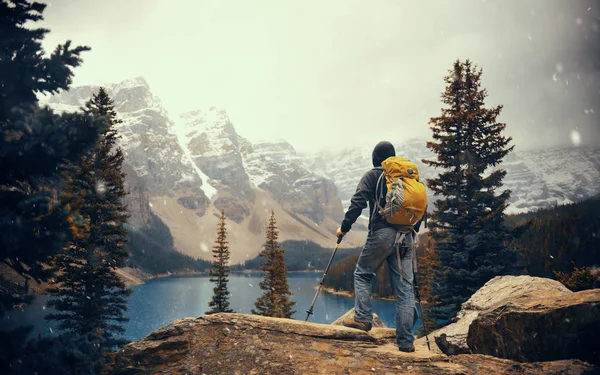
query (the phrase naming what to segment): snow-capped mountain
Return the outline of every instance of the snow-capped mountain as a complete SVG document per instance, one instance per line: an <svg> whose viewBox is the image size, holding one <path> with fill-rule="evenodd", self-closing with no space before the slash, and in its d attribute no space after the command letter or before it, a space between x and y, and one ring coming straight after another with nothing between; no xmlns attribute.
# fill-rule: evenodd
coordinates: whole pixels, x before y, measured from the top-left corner
<svg viewBox="0 0 600 375"><path fill-rule="evenodd" d="M507 171L503 189L511 189L510 205L506 213L518 213L580 201L600 193L600 149L592 149L584 147L566 147L534 151L516 151L508 155L499 167ZM305 155L306 162L314 171L335 181L344 206L346 208L361 176L372 167L371 160L372 144L361 148L334 152L329 151L311 155ZM426 146L426 140L413 139L394 143L398 155L406 158L417 164L421 177L426 179L437 175L438 171L422 163L422 159L435 160L435 156ZM429 195L430 203L436 198Z"/></svg>
<svg viewBox="0 0 600 375"><path fill-rule="evenodd" d="M114 101L116 110L123 121L117 128L125 155L126 184L130 193L126 200L131 214L130 224L136 227L147 226L151 210L170 228L177 250L209 260L220 212L224 211L227 217L232 262L238 262L256 255L264 242L265 231L271 211L275 210L281 241L289 239L311 240L323 246L330 246L336 229L360 178L371 166L371 153L373 145L341 151L329 151L311 155L299 154L289 143L282 141L253 143L238 133L224 109L210 108L189 112L176 117L169 115L142 77L104 86ZM600 193L600 150L573 147L538 151L520 151L510 154L501 166L508 171L503 184L512 191L510 212L519 212L581 200ZM97 90L99 86L82 86L56 95L42 101L59 111L77 111ZM434 177L438 172L422 163L421 159L433 159L434 155L426 148L424 140L415 139L395 144L397 153L417 163L422 178ZM355 224L341 245L349 247L362 246L366 228L363 221Z"/></svg>
<svg viewBox="0 0 600 375"><path fill-rule="evenodd" d="M508 156L502 166L508 171L504 183L505 187L512 191L508 213L517 213L564 204L578 202L596 195L600 193L600 149L594 149L586 147L567 147L533 151L518 151Z"/></svg>
<svg viewBox="0 0 600 375"><path fill-rule="evenodd" d="M119 143L125 154L126 183L130 192L127 200L132 216L129 224L140 227L148 223L150 210L159 216L170 229L177 249L193 256L211 258L210 248L215 238L218 217L222 209L227 217L232 261L237 262L256 255L264 241L265 230L271 210L275 211L280 231L280 240L293 239L311 240L324 246L335 240L334 233L343 213L340 198L333 181L310 171L291 145L283 142L265 142L254 145L237 133L225 110L214 108L189 112L176 117L169 115L142 77L104 86L113 100L119 117L124 121L116 127L121 137ZM58 111L77 111L98 90L99 86L75 87L43 101ZM359 246L362 233L358 230L346 239L345 246Z"/></svg>
<svg viewBox="0 0 600 375"><path fill-rule="evenodd" d="M190 194L203 196L201 179L187 160L187 156L179 145L177 137L171 131L171 123L166 111L157 97L153 95L146 81L142 78L136 78L116 84L106 85L105 87L110 97L114 100L115 108L123 122L116 127L120 136L119 145L124 151L127 162L139 177L145 181L148 189L152 195L160 195L167 194L173 190ZM83 86L71 88L68 92L62 92L49 98L46 103L56 110L65 111L76 111L86 103L100 86Z"/></svg>
<svg viewBox="0 0 600 375"><path fill-rule="evenodd" d="M306 168L304 161L288 142L262 142L254 144L237 134L225 110L213 107L207 110L199 110L183 114L175 122L174 128L182 146L196 167L205 173L208 183L216 188L221 196L214 202L217 207L232 208L229 217L239 223L250 214L249 207L254 200L256 191L268 192L273 199L284 209L290 213L303 215L318 225L328 217L337 220L341 220L342 208L334 182L312 172Z"/></svg>

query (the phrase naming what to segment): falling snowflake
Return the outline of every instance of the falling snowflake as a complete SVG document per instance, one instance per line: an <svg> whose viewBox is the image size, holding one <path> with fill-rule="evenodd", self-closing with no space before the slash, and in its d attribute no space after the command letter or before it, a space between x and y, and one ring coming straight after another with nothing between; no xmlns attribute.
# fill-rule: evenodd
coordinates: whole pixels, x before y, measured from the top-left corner
<svg viewBox="0 0 600 375"><path fill-rule="evenodd" d="M570 133L570 137L572 142L575 146L579 146L579 145L581 141L581 136L578 130L572 130Z"/></svg>
<svg viewBox="0 0 600 375"><path fill-rule="evenodd" d="M150 202L149 201L149 206L152 207L153 207L152 203Z"/></svg>
<svg viewBox="0 0 600 375"><path fill-rule="evenodd" d="M247 284L251 287L253 287L253 285L251 283Z"/></svg>
<svg viewBox="0 0 600 375"><path fill-rule="evenodd" d="M577 18L576 21L577 25L581 25L583 22L583 20L581 18Z"/></svg>
<svg viewBox="0 0 600 375"><path fill-rule="evenodd" d="M43 310L46 310L46 306L44 304L42 307Z"/></svg>
<svg viewBox="0 0 600 375"><path fill-rule="evenodd" d="M106 185L104 181L101 180L97 182L95 188L97 194L102 195L106 192Z"/></svg>
<svg viewBox="0 0 600 375"><path fill-rule="evenodd" d="M49 327L50 334L51 333L53 333L53 331L51 327Z"/></svg>
<svg viewBox="0 0 600 375"><path fill-rule="evenodd" d="M554 73L552 77L553 81L558 81L558 79L556 73Z"/></svg>
<svg viewBox="0 0 600 375"><path fill-rule="evenodd" d="M563 70L563 65L561 63L557 63L556 66L556 70L558 73L562 73L564 69Z"/></svg>
<svg viewBox="0 0 600 375"><path fill-rule="evenodd" d="M209 250L207 245L205 244L207 243L202 242L200 245L200 247L201 251L206 252L210 251Z"/></svg>

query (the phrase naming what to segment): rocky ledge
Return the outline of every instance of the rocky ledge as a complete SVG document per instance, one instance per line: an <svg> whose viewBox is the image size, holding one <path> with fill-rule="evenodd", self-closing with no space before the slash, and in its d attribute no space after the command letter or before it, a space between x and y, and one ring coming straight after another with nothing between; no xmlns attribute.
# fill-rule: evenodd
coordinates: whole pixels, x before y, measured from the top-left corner
<svg viewBox="0 0 600 375"><path fill-rule="evenodd" d="M600 288L577 292L573 292L557 281L548 279L528 276L502 276L494 278L487 283L465 302L457 316L457 321L433 333L436 342L443 352L449 355L474 353L491 355L514 360L531 362L576 358L600 365L600 342L597 338L600 328Z"/></svg>
<svg viewBox="0 0 600 375"><path fill-rule="evenodd" d="M435 345L429 352L423 339L417 340L415 353L402 353L397 350L394 341L395 330L387 328L375 328L369 333L341 326L310 323L288 319L282 319L240 314L217 314L194 318L188 318L176 321L152 333L143 339L129 344L110 356L107 374L133 375L138 374L362 374L395 374L399 373L428 374L591 374L597 371L593 366L579 360L565 360L545 362L525 363L478 354L445 355Z"/></svg>

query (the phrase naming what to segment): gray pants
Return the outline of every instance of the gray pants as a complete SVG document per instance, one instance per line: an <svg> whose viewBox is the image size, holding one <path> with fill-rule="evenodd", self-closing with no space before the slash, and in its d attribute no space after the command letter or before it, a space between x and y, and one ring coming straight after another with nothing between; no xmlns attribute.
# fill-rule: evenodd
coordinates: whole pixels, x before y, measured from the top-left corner
<svg viewBox="0 0 600 375"><path fill-rule="evenodd" d="M398 254L394 245L397 238L397 231L392 228L382 228L373 233L369 233L365 244L361 252L354 274L355 300L355 320L368 323L372 322L373 316L371 308L371 281L385 259L388 265L392 287L397 298L396 307L396 340L399 347L404 348L410 348L414 342L413 329L416 309L414 301L413 278L413 268L414 244L412 235L405 236L403 245L400 249L402 256L399 263Z"/></svg>

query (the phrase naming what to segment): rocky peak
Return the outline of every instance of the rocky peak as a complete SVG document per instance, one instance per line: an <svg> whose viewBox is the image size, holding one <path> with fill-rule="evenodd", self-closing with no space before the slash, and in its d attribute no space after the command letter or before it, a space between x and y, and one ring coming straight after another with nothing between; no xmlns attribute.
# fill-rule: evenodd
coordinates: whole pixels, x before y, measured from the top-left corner
<svg viewBox="0 0 600 375"><path fill-rule="evenodd" d="M128 174L128 185L145 186L151 196L168 195L176 194L195 197L202 200L206 196L201 188L203 182L180 146L175 135L171 130L172 124L166 111L157 97L152 93L148 84L143 78L140 77L117 83L104 86L112 98L119 117L124 121L116 127L120 136L119 145L124 151ZM98 90L99 86L81 86L75 87L48 98L47 104L59 111L78 111ZM144 195L139 191L140 197Z"/></svg>
<svg viewBox="0 0 600 375"><path fill-rule="evenodd" d="M304 160L288 142L279 141L277 142L259 142L254 144L252 148L242 153L247 172L253 184L257 187L268 192L289 211L306 216L316 223L321 223L327 216L337 221L341 220L343 214L341 204L335 184L329 179L312 172L307 166Z"/></svg>
<svg viewBox="0 0 600 375"><path fill-rule="evenodd" d="M197 110L182 114L175 123L174 129L182 146L199 171L207 176L222 194L239 201L245 201L252 202L254 198L254 193L244 167L240 151L240 142L242 138L236 132L225 110L212 107L207 110Z"/></svg>
<svg viewBox="0 0 600 375"><path fill-rule="evenodd" d="M151 210L161 218L170 229L178 249L192 256L211 256L199 249L198 243L214 236L215 216L223 209L228 219L232 220L232 260L256 254L264 241L264 230L271 208L278 212L278 221L288 229L282 232L282 238L307 239L323 244L330 241L330 234L337 226L342 213L337 189L331 180L312 173L298 156L292 146L285 142L260 142L255 145L237 132L226 111L215 107L187 112L175 118L170 117L158 98L143 78L139 77L121 82L104 86L114 100L118 115L124 122L116 127L121 137L119 144L124 151L127 170L127 184L132 194L128 199L128 208L136 214L132 222L144 225ZM58 111L76 111L97 92L99 86L76 87L49 98L47 103Z"/></svg>

